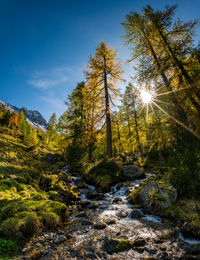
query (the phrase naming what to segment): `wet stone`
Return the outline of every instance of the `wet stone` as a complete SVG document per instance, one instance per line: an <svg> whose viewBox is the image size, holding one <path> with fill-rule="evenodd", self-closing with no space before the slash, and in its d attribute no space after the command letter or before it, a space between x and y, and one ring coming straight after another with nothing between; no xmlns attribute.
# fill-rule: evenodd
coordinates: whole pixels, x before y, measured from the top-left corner
<svg viewBox="0 0 200 260"><path fill-rule="evenodd" d="M106 224L102 222L101 222L94 224L93 228L94 227L96 229L100 230L106 228Z"/></svg>
<svg viewBox="0 0 200 260"><path fill-rule="evenodd" d="M130 218L134 219L138 219L144 216L144 215L140 209L133 209L131 213L130 214Z"/></svg>
<svg viewBox="0 0 200 260"><path fill-rule="evenodd" d="M54 241L55 244L56 242L56 244L64 242L66 239L67 238L63 235L57 235Z"/></svg>
<svg viewBox="0 0 200 260"><path fill-rule="evenodd" d="M104 220L104 222L108 225L116 224L116 220L114 219L107 219L109 220Z"/></svg>
<svg viewBox="0 0 200 260"><path fill-rule="evenodd" d="M84 220L80 223L83 225L92 225L92 222L90 221Z"/></svg>
<svg viewBox="0 0 200 260"><path fill-rule="evenodd" d="M128 212L123 210L119 212L116 214L116 215L121 218L124 218L128 216Z"/></svg>
<svg viewBox="0 0 200 260"><path fill-rule="evenodd" d="M81 212L75 217L87 217L87 216L86 212Z"/></svg>
<svg viewBox="0 0 200 260"><path fill-rule="evenodd" d="M147 243L146 242L143 238L137 238L134 242L134 247L138 247L143 246Z"/></svg>

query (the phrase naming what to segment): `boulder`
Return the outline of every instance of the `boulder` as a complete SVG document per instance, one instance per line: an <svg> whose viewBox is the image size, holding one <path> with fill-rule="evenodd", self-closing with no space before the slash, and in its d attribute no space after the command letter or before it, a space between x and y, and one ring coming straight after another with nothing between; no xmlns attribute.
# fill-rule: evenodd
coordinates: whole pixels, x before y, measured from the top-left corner
<svg viewBox="0 0 200 260"><path fill-rule="evenodd" d="M164 209L169 207L176 201L177 197L177 191L174 187L164 183L160 183L155 181L150 180L152 181L147 182L140 192L139 197L140 202L146 209L151 210L158 210L160 214L161 213L163 208Z"/></svg>
<svg viewBox="0 0 200 260"><path fill-rule="evenodd" d="M119 239L121 240L109 238L105 237L107 238L104 238L103 248L102 249L107 252L105 253L111 254L119 252L126 251L132 248L133 246L133 242L129 240L125 239Z"/></svg>
<svg viewBox="0 0 200 260"><path fill-rule="evenodd" d="M134 219L138 219L144 216L144 215L140 209L133 209L131 213L130 214L130 218Z"/></svg>
<svg viewBox="0 0 200 260"><path fill-rule="evenodd" d="M67 238L63 235L56 235L56 237L54 241L55 244L61 243L65 241L66 239Z"/></svg>
<svg viewBox="0 0 200 260"><path fill-rule="evenodd" d="M94 229L100 230L106 228L106 224L103 222L99 222L95 224L94 224L93 228L94 226Z"/></svg>
<svg viewBox="0 0 200 260"><path fill-rule="evenodd" d="M134 165L125 165L127 166L123 166L122 169L123 175L126 180L130 180L131 181L137 179L143 178L144 176L144 175L141 169L138 167Z"/></svg>

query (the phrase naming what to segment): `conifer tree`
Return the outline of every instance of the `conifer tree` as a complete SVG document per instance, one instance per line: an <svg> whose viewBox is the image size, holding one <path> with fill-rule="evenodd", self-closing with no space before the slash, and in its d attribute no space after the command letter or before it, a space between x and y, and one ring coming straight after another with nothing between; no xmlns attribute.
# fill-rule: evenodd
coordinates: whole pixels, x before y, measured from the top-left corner
<svg viewBox="0 0 200 260"><path fill-rule="evenodd" d="M96 52L94 56L90 55L88 70L86 73L86 81L90 81L94 78L94 85L92 90L97 91L98 95L102 97L101 102L105 104L104 107L106 122L106 131L107 149L107 153L108 157L112 157L112 134L111 121L110 102L112 105L114 96L119 95L119 91L116 87L117 82L121 79L122 72L121 63L116 61L117 56L117 52L113 48L109 48L102 40L100 44L96 49Z"/></svg>
<svg viewBox="0 0 200 260"><path fill-rule="evenodd" d="M53 113L49 120L47 128L47 133L49 138L49 142L51 142L53 138L54 138L56 134L57 122L56 113Z"/></svg>

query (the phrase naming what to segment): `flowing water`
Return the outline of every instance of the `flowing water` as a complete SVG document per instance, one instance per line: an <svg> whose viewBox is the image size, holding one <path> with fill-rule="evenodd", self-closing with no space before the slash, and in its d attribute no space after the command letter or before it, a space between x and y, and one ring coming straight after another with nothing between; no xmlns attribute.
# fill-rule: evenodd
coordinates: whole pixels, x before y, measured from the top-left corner
<svg viewBox="0 0 200 260"><path fill-rule="evenodd" d="M98 259L128 260L143 259L198 259L198 254L200 254L200 247L195 245L200 244L200 240L192 238L184 238L180 232L166 223L161 217L149 214L143 209L134 209L132 205L128 202L128 196L129 192L135 189L143 180L136 180L132 182L124 182L121 186L117 185L113 186L110 192L104 193L99 192L94 186L83 183L80 177L71 176L72 184L79 187L81 201L72 208L68 222L62 229L58 230L53 234L45 234L42 236L52 236L54 239L47 243L44 251L40 259L46 260L83 259L89 260ZM127 240L132 243L132 247L120 249L116 251L116 243ZM55 237L62 233L67 238L64 243L56 244ZM192 255L197 258L185 258L187 254Z"/></svg>
<svg viewBox="0 0 200 260"><path fill-rule="evenodd" d="M113 186L110 192L103 194L97 192L95 187L85 183L85 188L80 190L80 195L83 207L79 214L71 216L71 221L75 223L75 227L72 233L75 238L74 244L72 246L77 252L86 252L92 257L87 259L147 259L153 257L156 259L178 259L184 255L188 244L200 244L200 240L194 239L184 238L181 233L170 226L160 217L146 213L144 209L134 209L132 205L128 203L128 193L138 187L143 180L136 180L132 182L123 183L121 187L118 189L118 185ZM112 244L111 240L119 240L122 239L133 241L143 241L139 247L120 252L112 252L112 248L108 248ZM82 225L77 226L77 223L82 223ZM76 181L80 177L75 177Z"/></svg>

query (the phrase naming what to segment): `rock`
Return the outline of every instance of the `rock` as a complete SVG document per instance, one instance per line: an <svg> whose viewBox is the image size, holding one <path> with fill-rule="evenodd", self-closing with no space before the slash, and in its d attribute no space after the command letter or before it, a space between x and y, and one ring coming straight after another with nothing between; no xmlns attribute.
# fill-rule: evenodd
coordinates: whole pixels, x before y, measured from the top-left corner
<svg viewBox="0 0 200 260"><path fill-rule="evenodd" d="M4 179L16 179L18 177L16 175L12 174L5 174L4 177Z"/></svg>
<svg viewBox="0 0 200 260"><path fill-rule="evenodd" d="M124 218L128 216L128 212L123 210L122 210L115 215L119 216L117 217Z"/></svg>
<svg viewBox="0 0 200 260"><path fill-rule="evenodd" d="M139 178L143 178L144 176L144 175L141 169L138 167L134 165L125 165L127 166L123 166L122 169L123 175L126 180L131 180L129 181L134 180Z"/></svg>
<svg viewBox="0 0 200 260"><path fill-rule="evenodd" d="M90 209L94 209L98 207L99 207L99 203L97 202L93 202L95 203L90 203L90 205L86 208Z"/></svg>
<svg viewBox="0 0 200 260"><path fill-rule="evenodd" d="M198 255L199 257L200 253L200 246L198 245L194 246L196 245L192 246L189 246L185 248L186 253L189 255Z"/></svg>
<svg viewBox="0 0 200 260"><path fill-rule="evenodd" d="M97 193L96 196L96 200L103 200L104 198L104 193Z"/></svg>
<svg viewBox="0 0 200 260"><path fill-rule="evenodd" d="M133 242L129 240L124 239L116 240L109 238L106 237L104 240L103 246L103 250L107 252L108 254L112 254L116 252L120 252L128 250L132 248Z"/></svg>
<svg viewBox="0 0 200 260"><path fill-rule="evenodd" d="M87 217L87 216L86 212L83 211L79 213L76 217Z"/></svg>
<svg viewBox="0 0 200 260"><path fill-rule="evenodd" d="M115 252L116 252L116 248L119 242L119 240L109 239L110 238L106 238L104 239L103 250L105 251L109 254L111 254Z"/></svg>
<svg viewBox="0 0 200 260"><path fill-rule="evenodd" d="M84 220L80 223L83 225L92 225L92 222L90 221Z"/></svg>
<svg viewBox="0 0 200 260"><path fill-rule="evenodd" d="M88 191L86 195L87 199L92 199L90 200L95 199L96 199L96 193L94 193L90 191L89 192Z"/></svg>
<svg viewBox="0 0 200 260"><path fill-rule="evenodd" d="M52 233L50 233L48 237L48 240L52 240L54 238L54 234Z"/></svg>
<svg viewBox="0 0 200 260"><path fill-rule="evenodd" d="M116 224L116 220L114 219L108 219L103 221L108 225Z"/></svg>
<svg viewBox="0 0 200 260"><path fill-rule="evenodd" d="M138 238L134 241L133 246L136 247L141 247L145 245L146 243L146 241L142 238Z"/></svg>
<svg viewBox="0 0 200 260"><path fill-rule="evenodd" d="M61 243L65 241L66 239L67 238L63 235L56 235L56 237L54 241L55 244Z"/></svg>
<svg viewBox="0 0 200 260"><path fill-rule="evenodd" d="M90 202L88 201L80 201L80 205L84 208L84 207L88 207L90 204Z"/></svg>
<svg viewBox="0 0 200 260"><path fill-rule="evenodd" d="M27 249L26 247L22 249L21 252L24 253L28 250Z"/></svg>
<svg viewBox="0 0 200 260"><path fill-rule="evenodd" d="M116 197L113 201L113 203L115 203L120 204L122 200L120 197Z"/></svg>
<svg viewBox="0 0 200 260"><path fill-rule="evenodd" d="M144 215L140 209L133 209L131 213L130 214L130 218L134 219L138 219L144 216Z"/></svg>
<svg viewBox="0 0 200 260"><path fill-rule="evenodd" d="M141 189L139 197L140 202L146 209L153 210L159 210L156 212L162 213L162 209L164 209L170 207L176 200L177 196L177 192L175 188L167 184L161 184L157 182L153 181L150 181Z"/></svg>
<svg viewBox="0 0 200 260"><path fill-rule="evenodd" d="M94 226L94 228L99 230L102 229L106 228L106 224L102 222L101 222L94 224L93 228Z"/></svg>

